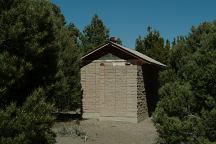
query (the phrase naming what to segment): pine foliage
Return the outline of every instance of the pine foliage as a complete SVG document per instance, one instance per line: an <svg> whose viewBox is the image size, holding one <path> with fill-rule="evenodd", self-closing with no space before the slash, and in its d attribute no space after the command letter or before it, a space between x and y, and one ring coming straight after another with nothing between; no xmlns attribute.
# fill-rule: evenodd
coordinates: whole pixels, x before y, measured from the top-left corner
<svg viewBox="0 0 216 144"><path fill-rule="evenodd" d="M140 35L136 40L136 45L135 47L136 51L140 52L152 58L165 64L169 63L168 62L170 46L170 43L167 39L166 43L165 43L163 38L160 35L159 31L154 30L153 31L151 27L148 27L147 32L148 32L147 36L142 39Z"/></svg>
<svg viewBox="0 0 216 144"><path fill-rule="evenodd" d="M23 105L22 107L18 107L13 103L8 106L4 109L0 109L0 143L3 144L30 144L28 143L35 144L54 144L55 142L55 135L51 130L51 128L54 123L54 117L50 114L53 112L54 108L52 104L45 102L45 92L40 88L33 92L31 96L28 97L26 101Z"/></svg>
<svg viewBox="0 0 216 144"><path fill-rule="evenodd" d="M161 80L160 99L154 117L154 121L159 134L158 143L165 144L165 143L174 144L188 143L192 144L205 143L211 144L216 142L216 80L216 61L215 63L216 55L216 22L211 23L203 23L197 27L193 27L188 37L179 37L171 51L168 69L161 73Z"/></svg>
<svg viewBox="0 0 216 144"><path fill-rule="evenodd" d="M45 0L0 0L0 85L0 143L34 144L50 144L55 143L55 136L51 129L54 119L51 115L56 109L63 110L69 110L80 107L81 92L79 68L80 64L79 61L80 55L77 46L76 38L78 37L74 27L65 26L64 18L60 11L60 9L49 1ZM51 103L51 102L55 103L55 109Z"/></svg>
<svg viewBox="0 0 216 144"><path fill-rule="evenodd" d="M81 39L82 45L82 49L84 54L88 53L88 52L97 47L103 44L107 41L109 40L109 31L106 27L103 22L98 16L99 15L94 15L91 21L91 23L84 28L83 33L80 39Z"/></svg>

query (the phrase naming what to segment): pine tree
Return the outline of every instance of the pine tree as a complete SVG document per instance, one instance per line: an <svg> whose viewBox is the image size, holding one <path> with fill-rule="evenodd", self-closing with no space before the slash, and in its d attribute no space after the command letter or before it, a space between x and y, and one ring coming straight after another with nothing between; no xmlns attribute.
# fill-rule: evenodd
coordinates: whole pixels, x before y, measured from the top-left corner
<svg viewBox="0 0 216 144"><path fill-rule="evenodd" d="M9 0L0 0L0 78L0 134L0 143L31 143L50 144L55 142L54 137L55 136L51 129L54 120L51 114L54 110L52 105L47 101L55 102L55 106L60 109L70 109L69 105L73 102L74 106L80 105L79 97L81 92L79 77L79 51L76 45L76 34L72 29L76 28L68 26L70 27L65 26L64 18L60 12L59 8L46 0Z"/></svg>
<svg viewBox="0 0 216 144"><path fill-rule="evenodd" d="M157 106L153 119L159 134L158 143L168 143L172 144L189 143L194 144L201 143L212 144L216 142L216 121L215 123L216 113L216 65L215 61L216 57L216 37L215 39L216 31L216 22L211 23L204 23L197 27L193 27L191 33L186 37L179 37L171 51L170 56L170 61L168 65L168 69L161 73L161 81L162 86L160 89L160 100Z"/></svg>
<svg viewBox="0 0 216 144"><path fill-rule="evenodd" d="M73 25L69 25L69 26L62 30L63 31L61 37L61 44L66 46L59 52L58 67L58 71L56 75L56 79L57 79L56 83L49 89L49 99L50 99L57 105L55 105L59 111L65 111L76 110L76 109L81 107L81 98L82 92L81 94L80 73L80 60L81 54L78 41L79 33L78 29Z"/></svg>
<svg viewBox="0 0 216 144"><path fill-rule="evenodd" d="M163 50L165 51L162 53L164 58L164 63L167 64L168 64L169 60L171 47L170 42L169 40L166 40L166 42Z"/></svg>
<svg viewBox="0 0 216 144"><path fill-rule="evenodd" d="M11 1L2 1L2 11L0 19L0 30L2 33L0 39L0 60L1 58L0 67L0 89L1 93L0 96L2 100L0 104L2 106L10 104L11 102L15 102L20 106L35 88L43 87L49 100L56 102L59 101L66 104L55 103L57 108L68 109L68 101L77 101L78 97L80 97L81 89L79 79L79 61L80 55L77 47L78 43L79 32L73 24L65 26L64 18L60 12L60 9L56 6L45 0L39 1L34 0L30 1L25 0L21 1L17 0ZM64 105L65 108L61 107ZM63 83L64 80L66 84ZM59 95L60 93L64 95ZM75 100L71 98L76 98Z"/></svg>
<svg viewBox="0 0 216 144"><path fill-rule="evenodd" d="M147 36L142 39L139 35L138 39L137 37L135 49L140 52L159 61L165 64L167 64L168 60L168 57L170 48L170 44L168 43L164 44L164 39L161 37L159 32L155 30L151 30L153 29L150 27L148 27L147 30L148 33Z"/></svg>
<svg viewBox="0 0 216 144"><path fill-rule="evenodd" d="M145 48L144 50L145 46L144 42L141 37L140 35L136 40L136 46L135 47L136 51L140 52L141 53L145 54Z"/></svg>
<svg viewBox="0 0 216 144"><path fill-rule="evenodd" d="M87 53L93 49L103 44L107 41L109 40L109 31L106 27L103 22L98 16L99 15L94 15L92 19L90 24L85 27L83 31L83 34L80 39L81 39L83 52L84 54Z"/></svg>
<svg viewBox="0 0 216 144"><path fill-rule="evenodd" d="M5 100L3 105L8 104L12 101L17 102L18 105L21 105L25 100L27 96L31 94L34 89L38 87L46 87L52 84L55 80L54 78L57 71L57 63L59 47L59 35L60 31L64 24L61 17L54 10L54 6L49 2L45 0L39 1L17 0L9 1L1 0L2 5L1 10L2 8L0 19L0 29L1 33L0 42L0 59L1 57L0 79L1 81L0 88L3 93L0 97Z"/></svg>
<svg viewBox="0 0 216 144"><path fill-rule="evenodd" d="M70 33L70 36L68 36L72 39L73 43L79 47L80 47L80 39L79 39L81 34L79 30L75 25L76 24L70 23L67 27Z"/></svg>
<svg viewBox="0 0 216 144"><path fill-rule="evenodd" d="M45 96L45 92L40 88L36 90L27 98L22 107L18 107L13 103L8 106L4 109L0 109L0 143L3 144L25 144L29 143L34 144L54 144L55 142L55 135L53 131L51 129L54 123L54 117L50 114L52 113L54 109L52 104L46 102L44 98Z"/></svg>

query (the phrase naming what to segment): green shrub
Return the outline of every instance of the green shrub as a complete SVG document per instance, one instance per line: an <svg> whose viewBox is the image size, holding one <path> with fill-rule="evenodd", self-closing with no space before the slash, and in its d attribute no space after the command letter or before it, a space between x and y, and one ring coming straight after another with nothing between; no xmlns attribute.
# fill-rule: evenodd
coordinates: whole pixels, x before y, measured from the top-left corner
<svg viewBox="0 0 216 144"><path fill-rule="evenodd" d="M216 22L211 23L204 23L197 27L193 27L191 32L188 37L178 39L176 44L171 51L168 68L160 74L161 81L160 96L160 100L155 111L153 120L159 134L158 144L209 144L216 143L216 61L215 63L216 55Z"/></svg>
<svg viewBox="0 0 216 144"><path fill-rule="evenodd" d="M24 103L22 107L17 107L13 102L11 105L7 106L5 110L0 110L0 143L3 144L51 144L55 143L55 136L54 132L52 132L51 128L54 123L54 117L50 115L53 111L53 105L50 104L45 102L44 97L44 91L40 88L36 90L35 90L31 96L27 98L26 102Z"/></svg>

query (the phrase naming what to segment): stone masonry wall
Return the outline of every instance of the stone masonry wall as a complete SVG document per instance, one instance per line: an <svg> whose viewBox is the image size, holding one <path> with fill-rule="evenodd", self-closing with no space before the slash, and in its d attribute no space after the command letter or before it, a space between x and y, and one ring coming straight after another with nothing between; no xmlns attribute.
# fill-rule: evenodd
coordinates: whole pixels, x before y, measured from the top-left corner
<svg viewBox="0 0 216 144"><path fill-rule="evenodd" d="M137 68L137 110L138 108L137 113L137 117L139 122L140 121L146 118L147 116L148 118L148 109L146 95L144 80L144 78L142 68L143 67L139 66Z"/></svg>

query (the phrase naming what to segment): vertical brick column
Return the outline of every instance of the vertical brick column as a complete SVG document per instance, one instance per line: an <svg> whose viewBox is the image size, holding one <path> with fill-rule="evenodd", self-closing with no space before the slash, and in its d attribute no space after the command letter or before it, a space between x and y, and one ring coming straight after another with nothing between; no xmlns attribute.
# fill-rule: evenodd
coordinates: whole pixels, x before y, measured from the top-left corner
<svg viewBox="0 0 216 144"><path fill-rule="evenodd" d="M99 102L99 103L97 102L98 105L97 107L99 115L101 114L104 108L105 101L104 97L104 93L105 89L103 88L105 88L104 75L104 70L105 66L104 68L104 63L101 65L100 66L101 62L100 62L98 63L96 69L97 67L97 77L96 84L97 82L96 86L97 84L96 90L97 88L97 95L96 93L97 97L97 101L100 101Z"/></svg>
<svg viewBox="0 0 216 144"><path fill-rule="evenodd" d="M115 111L115 68L114 70L113 66L111 62L106 62L104 68L104 109L102 110L102 114L100 115L105 116L113 116Z"/></svg>
<svg viewBox="0 0 216 144"><path fill-rule="evenodd" d="M98 117L96 105L96 64L97 63L93 62L87 65L82 68L84 70L81 70L81 74L83 74L86 76L81 76L83 81L82 83L82 87L84 91L83 96L83 101L82 99L83 105L83 117ZM84 73L85 71L85 75Z"/></svg>
<svg viewBox="0 0 216 144"><path fill-rule="evenodd" d="M126 78L127 82L126 84L127 93L126 97L127 101L127 116L132 117L137 117L137 65L128 65L127 67L126 65L127 73L127 80Z"/></svg>
<svg viewBox="0 0 216 144"><path fill-rule="evenodd" d="M123 117L127 115L127 90L126 88L127 82L126 78L127 79L126 75L127 77L126 66L124 65L122 66L115 66L115 72L116 70L115 77L116 81L115 86L115 94L116 92L115 97L116 104L115 106L116 116L121 117Z"/></svg>

